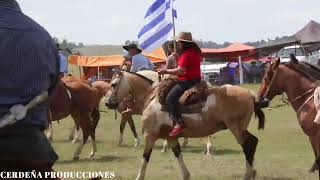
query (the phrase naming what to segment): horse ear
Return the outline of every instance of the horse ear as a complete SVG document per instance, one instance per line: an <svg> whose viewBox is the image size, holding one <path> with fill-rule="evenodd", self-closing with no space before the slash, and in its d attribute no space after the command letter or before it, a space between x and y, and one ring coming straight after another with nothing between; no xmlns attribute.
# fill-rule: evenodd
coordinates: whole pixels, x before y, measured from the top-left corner
<svg viewBox="0 0 320 180"><path fill-rule="evenodd" d="M120 75L118 76L123 76L123 72L118 68L114 68L113 70L115 74Z"/></svg>
<svg viewBox="0 0 320 180"><path fill-rule="evenodd" d="M272 68L274 71L277 70L278 66L279 67L281 60L280 62L280 58L279 58L275 60L273 64Z"/></svg>

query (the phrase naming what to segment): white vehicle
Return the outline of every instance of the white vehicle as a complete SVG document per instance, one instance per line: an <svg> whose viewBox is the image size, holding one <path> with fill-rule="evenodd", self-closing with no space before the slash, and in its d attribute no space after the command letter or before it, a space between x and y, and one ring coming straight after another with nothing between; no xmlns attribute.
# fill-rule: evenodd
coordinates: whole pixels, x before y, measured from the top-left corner
<svg viewBox="0 0 320 180"><path fill-rule="evenodd" d="M290 54L294 54L296 58L300 61L301 61L306 58L305 57L304 53L301 47L302 46L296 45L292 46L289 46L284 48L279 51L278 50L277 56L280 57L281 61L281 63L286 63L290 61Z"/></svg>
<svg viewBox="0 0 320 180"><path fill-rule="evenodd" d="M315 67L319 69L320 71L320 49L319 51L315 51L309 54L308 54L307 58L304 58L303 61L308 62L306 63L310 64Z"/></svg>

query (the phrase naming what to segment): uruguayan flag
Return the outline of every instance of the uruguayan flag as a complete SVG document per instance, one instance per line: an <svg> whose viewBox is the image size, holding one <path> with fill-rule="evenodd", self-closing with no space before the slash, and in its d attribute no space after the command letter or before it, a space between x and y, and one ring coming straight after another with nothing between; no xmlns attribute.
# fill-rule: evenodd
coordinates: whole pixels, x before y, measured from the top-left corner
<svg viewBox="0 0 320 180"><path fill-rule="evenodd" d="M149 8L145 16L145 22L143 27L139 33L138 35L139 43L142 49L146 52L150 52L157 48L162 46L163 43L167 41L171 31L173 30L173 17L177 18L177 14L176 12L173 8L173 1L175 0L154 0L154 2Z"/></svg>

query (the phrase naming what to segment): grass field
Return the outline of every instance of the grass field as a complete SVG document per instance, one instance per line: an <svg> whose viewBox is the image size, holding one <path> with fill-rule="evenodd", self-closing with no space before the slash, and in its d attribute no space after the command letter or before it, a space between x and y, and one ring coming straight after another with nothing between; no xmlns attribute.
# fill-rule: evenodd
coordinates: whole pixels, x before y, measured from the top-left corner
<svg viewBox="0 0 320 180"><path fill-rule="evenodd" d="M257 131L257 120L252 119L250 126L250 131L260 139L255 158L255 166L257 170L257 179L268 180L310 180L317 179L316 174L309 174L308 171L312 164L314 159L312 150L308 142L308 138L303 133L297 122L296 115L290 107L284 107L271 110L264 110L267 119L265 131ZM91 149L91 145L89 141L84 149L79 161L73 161L72 158L76 145L71 143L67 140L69 132L73 124L71 117L54 124L54 137L53 146L60 158L55 166L55 170L60 171L116 171L116 179L131 180L135 178L140 167L143 148L143 145L137 148L133 148L134 140L129 127L126 128L125 135L124 146L118 148L117 144L119 133L119 120L114 120L114 111L108 111L108 113L102 113L102 117L98 126L96 134L98 143L98 152L94 160L86 158ZM228 130L215 133L213 142L214 146L214 156L208 159L204 159L203 152L205 145L205 139L190 139L188 147L183 150L185 162L191 174L192 179L199 180L241 179L244 172L245 162L241 147L237 144L235 139ZM146 179L155 180L172 180L181 179L179 166L172 152L160 153L162 140L159 140L152 154L146 175ZM135 116L135 122L140 138L142 139L139 116ZM280 104L279 98L274 101L272 105ZM258 85L245 87L256 90Z"/></svg>

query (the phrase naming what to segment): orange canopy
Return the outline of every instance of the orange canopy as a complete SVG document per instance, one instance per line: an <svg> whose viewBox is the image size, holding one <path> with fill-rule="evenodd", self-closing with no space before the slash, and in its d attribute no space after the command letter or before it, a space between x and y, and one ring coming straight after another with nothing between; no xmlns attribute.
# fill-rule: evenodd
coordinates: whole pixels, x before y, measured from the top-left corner
<svg viewBox="0 0 320 180"><path fill-rule="evenodd" d="M71 55L73 56L69 56L69 63L72 64L85 67L102 67L117 66L121 65L124 59L122 55L118 55L100 56L83 56ZM142 53L148 58L155 63L161 62L165 62L166 57L164 52L162 48L159 48L154 51L150 53L146 54Z"/></svg>
<svg viewBox="0 0 320 180"><path fill-rule="evenodd" d="M231 61L237 59L239 55L240 56L245 60L253 59L256 54L255 48L254 47L239 43L235 43L225 48L215 49L210 49L206 48L202 49L202 50L204 57L218 59L223 59Z"/></svg>

